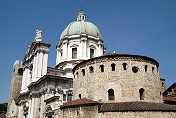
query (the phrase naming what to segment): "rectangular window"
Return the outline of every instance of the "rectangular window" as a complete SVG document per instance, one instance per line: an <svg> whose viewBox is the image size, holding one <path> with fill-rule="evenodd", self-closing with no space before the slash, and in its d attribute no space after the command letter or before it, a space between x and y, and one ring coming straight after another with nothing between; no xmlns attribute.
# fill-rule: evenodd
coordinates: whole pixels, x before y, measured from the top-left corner
<svg viewBox="0 0 176 118"><path fill-rule="evenodd" d="M66 94L63 94L63 101L66 101Z"/></svg>
<svg viewBox="0 0 176 118"><path fill-rule="evenodd" d="M76 59L77 57L77 48L72 48L72 59Z"/></svg>
<svg viewBox="0 0 176 118"><path fill-rule="evenodd" d="M90 49L90 58L94 58L94 49Z"/></svg>
<svg viewBox="0 0 176 118"><path fill-rule="evenodd" d="M67 101L72 101L72 95L70 94L68 94L67 99Z"/></svg>

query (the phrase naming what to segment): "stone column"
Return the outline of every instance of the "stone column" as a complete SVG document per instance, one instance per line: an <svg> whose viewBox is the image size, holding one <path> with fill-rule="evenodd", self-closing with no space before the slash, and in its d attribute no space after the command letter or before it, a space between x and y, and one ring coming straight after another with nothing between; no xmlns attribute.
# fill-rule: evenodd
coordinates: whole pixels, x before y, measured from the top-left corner
<svg viewBox="0 0 176 118"><path fill-rule="evenodd" d="M42 76L46 75L47 71L47 66L48 56L48 52L45 52L43 55L43 62L42 66L43 64L42 71Z"/></svg>
<svg viewBox="0 0 176 118"><path fill-rule="evenodd" d="M35 77L36 71L36 55L35 53L33 60L34 58L33 65L32 76L32 80L33 82Z"/></svg>
<svg viewBox="0 0 176 118"><path fill-rule="evenodd" d="M98 45L98 55L96 56L102 56L103 55L103 51L101 42L99 40Z"/></svg>
<svg viewBox="0 0 176 118"><path fill-rule="evenodd" d="M63 44L63 60L61 61L66 61L67 59L67 58L68 48L67 50L68 46L67 47L68 42L66 41L64 41Z"/></svg>
<svg viewBox="0 0 176 118"><path fill-rule="evenodd" d="M39 53L37 51L36 57L36 61L34 67L35 67L34 80L35 82L38 74L38 69L39 57Z"/></svg>
<svg viewBox="0 0 176 118"><path fill-rule="evenodd" d="M81 38L82 50L82 59L87 59L88 58L87 51L87 38Z"/></svg>
<svg viewBox="0 0 176 118"><path fill-rule="evenodd" d="M43 53L41 51L39 54L38 67L37 72L38 72L37 74L37 78L40 78L42 75L42 67L43 57Z"/></svg>
<svg viewBox="0 0 176 118"><path fill-rule="evenodd" d="M44 95L42 93L41 100L41 105L40 114L40 118L41 118L45 117L43 116L44 110Z"/></svg>
<svg viewBox="0 0 176 118"><path fill-rule="evenodd" d="M19 115L18 116L19 118L23 118L23 108L21 104L19 107Z"/></svg>
<svg viewBox="0 0 176 118"><path fill-rule="evenodd" d="M26 72L27 72L25 67L23 74L22 80L22 84L21 89L23 92L25 90L26 78Z"/></svg>
<svg viewBox="0 0 176 118"><path fill-rule="evenodd" d="M31 105L32 101L30 97L29 100L30 98L29 103L28 117L26 118L31 118L31 107L32 103Z"/></svg>
<svg viewBox="0 0 176 118"><path fill-rule="evenodd" d="M32 100L31 109L31 113L30 118L34 118L34 106L35 108L34 104L35 105L33 96L32 95Z"/></svg>
<svg viewBox="0 0 176 118"><path fill-rule="evenodd" d="M25 90L27 90L27 87L30 83L30 79L31 75L30 74L30 70L28 66L26 69L26 79L25 86Z"/></svg>

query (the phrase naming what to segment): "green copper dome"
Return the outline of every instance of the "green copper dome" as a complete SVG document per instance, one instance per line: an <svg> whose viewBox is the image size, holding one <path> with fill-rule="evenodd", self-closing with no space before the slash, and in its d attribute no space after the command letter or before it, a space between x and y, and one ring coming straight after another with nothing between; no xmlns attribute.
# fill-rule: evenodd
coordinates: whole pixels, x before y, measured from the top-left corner
<svg viewBox="0 0 176 118"><path fill-rule="evenodd" d="M85 20L86 16L84 12L82 11L78 13L77 21L75 21L69 24L67 27L62 33L60 37L61 40L62 38L63 40L64 36L69 35L79 34L83 34L84 33L92 36L101 38L101 37L100 33L98 29L93 23L89 22L88 22Z"/></svg>

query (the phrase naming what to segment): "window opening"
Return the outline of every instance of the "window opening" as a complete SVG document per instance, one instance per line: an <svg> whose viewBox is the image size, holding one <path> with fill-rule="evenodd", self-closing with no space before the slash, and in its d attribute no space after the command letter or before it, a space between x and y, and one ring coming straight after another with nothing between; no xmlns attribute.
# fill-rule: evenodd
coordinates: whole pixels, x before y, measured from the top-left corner
<svg viewBox="0 0 176 118"><path fill-rule="evenodd" d="M94 58L94 49L90 49L90 58Z"/></svg>
<svg viewBox="0 0 176 118"><path fill-rule="evenodd" d="M82 75L85 76L85 69L82 69Z"/></svg>
<svg viewBox="0 0 176 118"><path fill-rule="evenodd" d="M109 88L108 93L109 100L114 100L115 99L114 94L114 90L112 89L110 89Z"/></svg>
<svg viewBox="0 0 176 118"><path fill-rule="evenodd" d="M89 66L90 72L91 73L95 72L94 71L94 68L91 66L90 68Z"/></svg>
<svg viewBox="0 0 176 118"><path fill-rule="evenodd" d="M140 96L140 100L144 100L144 89L142 87L139 91Z"/></svg>
<svg viewBox="0 0 176 118"><path fill-rule="evenodd" d="M79 94L79 98L81 99L81 94Z"/></svg>
<svg viewBox="0 0 176 118"><path fill-rule="evenodd" d="M104 72L104 65L100 65L101 71L102 72Z"/></svg>
<svg viewBox="0 0 176 118"><path fill-rule="evenodd" d="M147 70L148 66L146 64L145 66L145 72L147 72Z"/></svg>
<svg viewBox="0 0 176 118"><path fill-rule="evenodd" d="M154 69L156 68L152 67L152 71L154 71Z"/></svg>
<svg viewBox="0 0 176 118"><path fill-rule="evenodd" d="M115 71L115 64L113 63L112 65L111 63L112 71Z"/></svg>
<svg viewBox="0 0 176 118"><path fill-rule="evenodd" d="M21 75L23 75L23 68L19 68L18 70L18 74Z"/></svg>
<svg viewBox="0 0 176 118"><path fill-rule="evenodd" d="M68 94L67 99L67 101L72 101L72 94Z"/></svg>
<svg viewBox="0 0 176 118"><path fill-rule="evenodd" d="M134 66L133 68L132 66L132 71L135 73L137 73L139 69L138 67Z"/></svg>
<svg viewBox="0 0 176 118"><path fill-rule="evenodd" d="M123 69L126 70L127 70L127 66L126 68L127 64L128 63L123 63L122 66L123 64Z"/></svg>
<svg viewBox="0 0 176 118"><path fill-rule="evenodd" d="M79 111L77 111L77 116L79 116Z"/></svg>
<svg viewBox="0 0 176 118"><path fill-rule="evenodd" d="M75 59L77 58L77 48L72 48L72 58Z"/></svg>
<svg viewBox="0 0 176 118"><path fill-rule="evenodd" d="M66 94L63 94L63 101L66 101Z"/></svg>

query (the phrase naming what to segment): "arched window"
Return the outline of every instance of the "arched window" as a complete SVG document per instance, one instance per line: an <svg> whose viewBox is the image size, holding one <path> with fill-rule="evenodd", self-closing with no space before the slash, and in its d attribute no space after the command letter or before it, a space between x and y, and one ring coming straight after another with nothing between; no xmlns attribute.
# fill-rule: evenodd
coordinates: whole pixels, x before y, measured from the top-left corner
<svg viewBox="0 0 176 118"><path fill-rule="evenodd" d="M82 75L85 76L85 69L82 69Z"/></svg>
<svg viewBox="0 0 176 118"><path fill-rule="evenodd" d="M145 72L147 72L147 70L148 66L146 64L145 66Z"/></svg>
<svg viewBox="0 0 176 118"><path fill-rule="evenodd" d="M123 64L123 69L126 70L127 70L127 63L123 63L122 66Z"/></svg>
<svg viewBox="0 0 176 118"><path fill-rule="evenodd" d="M111 64L112 71L115 71L115 64L113 64L115 63Z"/></svg>
<svg viewBox="0 0 176 118"><path fill-rule="evenodd" d="M79 94L79 98L81 99L81 94Z"/></svg>
<svg viewBox="0 0 176 118"><path fill-rule="evenodd" d="M140 100L144 100L144 89L142 88L139 90Z"/></svg>
<svg viewBox="0 0 176 118"><path fill-rule="evenodd" d="M114 94L114 90L113 89L109 89L108 92L108 96L109 100L114 100L115 99Z"/></svg>
<svg viewBox="0 0 176 118"><path fill-rule="evenodd" d="M89 66L90 73L93 73L94 72L94 68L91 66L90 68Z"/></svg>
<svg viewBox="0 0 176 118"><path fill-rule="evenodd" d="M100 65L101 72L104 72L104 65Z"/></svg>
<svg viewBox="0 0 176 118"><path fill-rule="evenodd" d="M155 68L153 66L152 68L152 72L153 72Z"/></svg>

